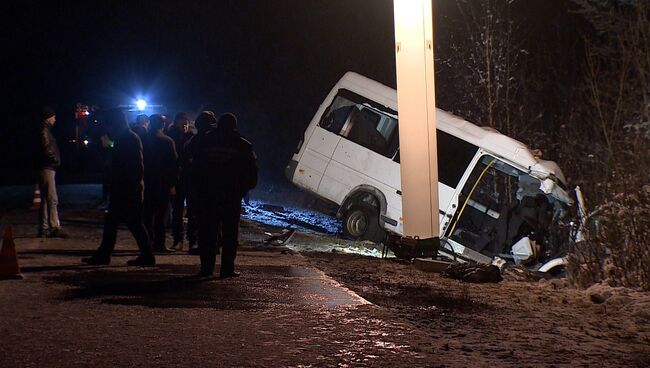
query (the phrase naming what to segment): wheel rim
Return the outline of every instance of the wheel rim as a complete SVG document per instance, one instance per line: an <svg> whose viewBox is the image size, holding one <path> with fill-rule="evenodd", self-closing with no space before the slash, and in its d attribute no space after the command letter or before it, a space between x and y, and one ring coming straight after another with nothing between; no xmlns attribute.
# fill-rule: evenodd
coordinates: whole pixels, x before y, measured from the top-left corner
<svg viewBox="0 0 650 368"><path fill-rule="evenodd" d="M347 225L348 230L350 234L354 237L360 237L364 235L367 230L368 225L368 221L366 215L361 211L357 210L352 212L348 218Z"/></svg>

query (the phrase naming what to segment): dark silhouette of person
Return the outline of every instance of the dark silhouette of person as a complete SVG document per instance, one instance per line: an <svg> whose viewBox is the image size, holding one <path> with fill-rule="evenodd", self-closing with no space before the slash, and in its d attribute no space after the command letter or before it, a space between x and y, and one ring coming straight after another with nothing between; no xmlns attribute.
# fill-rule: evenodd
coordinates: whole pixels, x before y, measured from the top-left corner
<svg viewBox="0 0 650 368"><path fill-rule="evenodd" d="M145 140L146 142L146 137L149 130L150 122L150 118L145 114L141 114L136 117L135 124L132 126L131 130L136 133L141 140L143 147L146 145Z"/></svg>
<svg viewBox="0 0 650 368"><path fill-rule="evenodd" d="M163 253L172 251L165 246L165 230L171 190L176 183L178 172L176 162L178 158L174 141L163 133L165 122L164 116L157 114L150 116L150 129L146 137L147 141L144 150L144 182L145 186L144 197L144 224L153 247L154 251Z"/></svg>
<svg viewBox="0 0 650 368"><path fill-rule="evenodd" d="M97 122L88 125L88 133L91 143L89 146L91 150L93 150L96 155L93 163L100 169L102 181L102 201L97 208L107 209L108 200L108 193L110 169L110 162L112 142L107 134L105 124L98 122L103 120L101 111L96 111L92 120Z"/></svg>
<svg viewBox="0 0 650 368"><path fill-rule="evenodd" d="M200 251L201 265L199 276L204 277L212 275L215 267L217 242L222 243L220 279L239 276L235 269L235 261L238 244L240 213L243 196L257 184L257 162L251 143L242 137L237 130L237 120L234 114L227 113L220 116L217 122L217 128L208 132L197 141L192 149L192 192L202 199L196 203L195 209L198 222L198 238Z"/></svg>
<svg viewBox="0 0 650 368"><path fill-rule="evenodd" d="M186 142L183 155L184 160L181 164L182 169L185 173L188 181L187 185L188 189L187 199L188 203L187 209L188 223L187 235L189 243L188 253L192 255L199 255L199 249L197 245L197 232L196 225L197 221L196 216L195 205L200 199L192 189L193 185L191 184L192 176L192 159L196 145L207 134L216 128L217 124L217 119L212 111L204 111L195 119L195 126L197 129L197 134L195 135Z"/></svg>
<svg viewBox="0 0 650 368"><path fill-rule="evenodd" d="M144 188L143 178L144 172L142 145L137 135L129 129L125 113L120 109L116 108L108 110L105 117L108 134L113 141L111 166L109 179L110 183L109 204L104 219L104 225L102 242L93 256L81 260L85 263L95 265L105 265L110 264L111 256L115 246L119 222L124 222L133 235L137 243L140 253L138 257L127 262L128 265L143 266L155 266L155 258L142 219Z"/></svg>
<svg viewBox="0 0 650 368"><path fill-rule="evenodd" d="M53 237L66 238L67 234L62 231L58 213L58 198L55 179L56 171L60 166L61 162L61 158L59 149L56 140L51 131L56 121L56 113L50 106L44 106L42 114L42 118L39 131L39 145L40 151L38 165L38 174L39 188L42 198L39 210L39 222L38 237Z"/></svg>
<svg viewBox="0 0 650 368"><path fill-rule="evenodd" d="M172 213L172 231L174 239L172 249L179 250L183 249L184 232L183 219L188 189L187 184L188 180L187 173L182 168L182 162L185 160L182 149L187 141L194 135L191 131L189 126L190 122L189 115L184 112L178 112L175 117L173 125L169 127L166 133L169 137L173 139L178 150L179 156L177 161L178 173L178 179L171 199ZM188 227L193 226L189 222L188 217Z"/></svg>

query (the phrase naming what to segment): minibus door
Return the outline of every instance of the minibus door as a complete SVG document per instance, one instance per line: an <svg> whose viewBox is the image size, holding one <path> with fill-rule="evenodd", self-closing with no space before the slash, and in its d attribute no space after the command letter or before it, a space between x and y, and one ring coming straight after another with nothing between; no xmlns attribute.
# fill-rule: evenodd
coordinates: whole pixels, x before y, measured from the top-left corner
<svg viewBox="0 0 650 368"><path fill-rule="evenodd" d="M318 192L318 188L335 149L339 142L341 137L326 130L320 127L316 127L308 142L303 155L298 164L296 172L293 180L298 184L314 192Z"/></svg>

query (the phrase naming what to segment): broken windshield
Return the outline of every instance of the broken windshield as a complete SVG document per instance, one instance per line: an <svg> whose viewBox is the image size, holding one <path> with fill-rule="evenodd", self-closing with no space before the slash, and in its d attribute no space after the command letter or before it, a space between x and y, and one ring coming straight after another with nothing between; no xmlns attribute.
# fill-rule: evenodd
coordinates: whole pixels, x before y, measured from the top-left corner
<svg viewBox="0 0 650 368"><path fill-rule="evenodd" d="M542 247L548 243L550 229L553 223L565 216L565 206L552 196L543 191L543 182L523 171L491 155L483 155L473 169L459 196L459 210L455 214L451 226L447 229L446 237L489 257L512 258L512 246L525 237ZM537 254L544 253L542 248Z"/></svg>

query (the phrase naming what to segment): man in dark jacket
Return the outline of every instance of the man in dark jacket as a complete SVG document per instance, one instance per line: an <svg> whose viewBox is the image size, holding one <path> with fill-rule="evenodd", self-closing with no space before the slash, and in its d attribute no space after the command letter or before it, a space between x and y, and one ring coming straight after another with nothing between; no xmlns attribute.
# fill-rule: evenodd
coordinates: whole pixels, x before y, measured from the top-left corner
<svg viewBox="0 0 650 368"><path fill-rule="evenodd" d="M217 129L206 133L193 147L191 186L193 192L202 199L196 203L195 209L197 213L201 269L199 276L212 276L215 265L217 243L221 229L220 241L222 250L220 278L240 276L233 270L238 245L239 225L242 197L257 184L257 168L256 157L251 144L238 133L236 116L227 112L218 119Z"/></svg>
<svg viewBox="0 0 650 368"><path fill-rule="evenodd" d="M112 252L115 246L119 222L125 222L137 242L140 254L136 259L127 261L127 265L144 266L155 266L155 258L146 231L142 222L143 196L144 185L143 180L143 162L142 145L138 136L129 129L125 114L121 109L110 109L105 116L109 135L113 141L111 168L109 180L110 186L109 205L105 215L103 237L101 244L92 257L81 259L84 263L96 265L105 265L110 264Z"/></svg>
<svg viewBox="0 0 650 368"><path fill-rule="evenodd" d="M187 234L189 242L189 246L188 253L192 255L200 255L199 248L195 246L197 235L197 231L196 227L197 221L195 208L200 198L193 190L193 185L191 184L192 176L192 159L195 149L200 141L209 133L215 129L217 125L217 119L212 111L204 111L195 119L195 126L197 129L197 134L187 141L184 148L183 153L184 160L181 164L181 169L185 174L187 180L188 194L187 193L188 207L187 211L188 217L188 225Z"/></svg>
<svg viewBox="0 0 650 368"><path fill-rule="evenodd" d="M144 223L149 236L152 241L154 251L163 253L171 251L165 246L165 225L171 190L176 183L178 170L176 163L178 158L174 142L171 138L162 133L166 121L162 115L157 114L150 117L151 126L147 138L147 143L144 153L144 176L145 190L144 213Z"/></svg>
<svg viewBox="0 0 650 368"><path fill-rule="evenodd" d="M47 106L43 108L42 120L39 131L40 155L38 169L39 190L42 196L39 211L39 225L38 236L42 238L46 236L64 238L68 236L61 229L57 206L58 204L58 198L55 179L56 171L59 167L61 163L60 154L56 140L51 131L52 126L55 124L56 118L55 112L51 107Z"/></svg>
<svg viewBox="0 0 650 368"><path fill-rule="evenodd" d="M185 159L183 156L183 148L185 144L194 134L190 131L189 126L190 120L188 114L184 112L180 112L176 114L173 125L170 126L166 133L169 137L173 139L179 155L177 164L179 169L178 180L175 187L175 192L172 196L171 200L172 208L172 230L174 239L174 243L171 249L182 250L184 237L183 220L185 205L188 196L187 194L188 190L187 183L188 182L187 173L182 168L182 164ZM188 218L188 229L193 225Z"/></svg>

